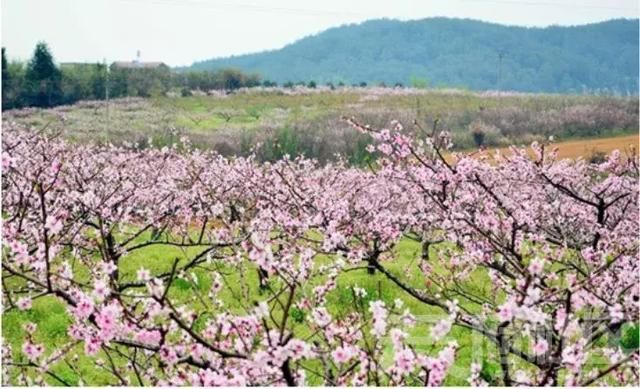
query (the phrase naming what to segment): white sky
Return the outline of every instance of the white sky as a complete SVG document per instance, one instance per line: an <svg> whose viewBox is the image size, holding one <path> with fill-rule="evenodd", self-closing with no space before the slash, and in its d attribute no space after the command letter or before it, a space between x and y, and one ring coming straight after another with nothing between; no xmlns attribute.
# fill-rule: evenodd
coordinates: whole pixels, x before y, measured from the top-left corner
<svg viewBox="0 0 640 389"><path fill-rule="evenodd" d="M2 0L2 46L6 47L9 58L29 59L37 41L44 40L50 45L56 59L61 62L132 60L140 49L143 61L162 61L173 66L191 64L193 61L278 48L305 36L316 33L333 26L384 17L406 20L437 16L469 18L514 25L535 26L583 24L616 18L639 18L638 0L350 0L151 0Z"/></svg>

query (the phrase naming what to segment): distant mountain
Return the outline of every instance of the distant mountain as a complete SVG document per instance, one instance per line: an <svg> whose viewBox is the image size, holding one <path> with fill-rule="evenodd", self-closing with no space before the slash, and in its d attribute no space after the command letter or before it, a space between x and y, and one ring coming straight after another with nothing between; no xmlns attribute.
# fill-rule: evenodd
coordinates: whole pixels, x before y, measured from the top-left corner
<svg viewBox="0 0 640 389"><path fill-rule="evenodd" d="M225 67L235 67L244 71L260 73L264 78L282 83L289 81L343 82L347 84L364 82L394 84L398 82L408 85L412 82L434 86L460 87L478 90L497 89L536 92L579 92L605 89L619 93L638 93L639 39L639 20L621 19L586 25L563 27L531 28L501 25L465 19L429 18L415 21L375 20L333 28L312 36L306 37L279 50L209 60L193 63L192 69L217 69Z"/></svg>

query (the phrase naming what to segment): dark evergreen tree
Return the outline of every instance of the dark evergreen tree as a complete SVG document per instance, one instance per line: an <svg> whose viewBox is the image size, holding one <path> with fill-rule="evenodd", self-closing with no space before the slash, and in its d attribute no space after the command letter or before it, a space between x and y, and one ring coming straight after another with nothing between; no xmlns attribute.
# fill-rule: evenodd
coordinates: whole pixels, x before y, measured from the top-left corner
<svg viewBox="0 0 640 389"><path fill-rule="evenodd" d="M6 51L3 46L1 50L2 54L1 64L2 68L1 70L2 90L2 109L4 110L10 107L10 102L8 99L9 93L11 86L11 82L9 73L8 68L8 63L6 59Z"/></svg>
<svg viewBox="0 0 640 389"><path fill-rule="evenodd" d="M28 65L25 78L26 83L25 87L26 99L28 105L40 107L50 107L58 104L62 98L61 77L61 73L55 64L53 57L46 43L40 41L36 46L33 56Z"/></svg>

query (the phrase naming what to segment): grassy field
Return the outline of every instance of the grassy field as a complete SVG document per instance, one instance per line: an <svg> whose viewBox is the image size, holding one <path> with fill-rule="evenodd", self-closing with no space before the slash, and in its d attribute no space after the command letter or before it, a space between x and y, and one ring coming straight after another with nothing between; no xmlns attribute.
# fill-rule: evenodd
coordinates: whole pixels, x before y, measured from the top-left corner
<svg viewBox="0 0 640 389"><path fill-rule="evenodd" d="M430 338L429 327L445 315L439 310L425 305L403 292L381 273L370 275L364 267L357 270L341 273L337 280L337 288L328 294L326 305L333 317L342 317L354 309L356 305L352 287L356 286L366 289L367 297L361 302L366 306L370 300L382 299L388 307L394 305L396 299L400 299L416 318L419 324L409 333L409 343L418 350L430 355L452 339L460 345L454 367L450 369L445 384L451 386L466 386L470 364L474 362L484 362L487 369L485 379L490 381L493 374L497 380L500 372L497 363L498 353L493 343L467 329L456 327L443 339L436 343ZM254 266L246 264L244 278L251 287L245 291L241 286L238 270L215 264L194 270L197 282L188 274L174 282L169 294L173 300L184 303L195 309L205 311L200 299L206 298L212 282L211 274L213 269L222 274L225 286L219 296L227 308L240 314L251 312L254 302L267 298L258 286L258 276ZM44 297L34 301L32 309L27 311L9 310L4 313L2 319L2 330L5 341L11 346L15 360L23 358L21 348L25 333L23 327L28 321L37 324L36 342L44 343L47 355L56 347L66 344L70 339L67 331L71 321L64 305L53 297ZM182 265L199 252L196 248L184 249L162 246L150 246L121 258L120 265L120 276L123 281L134 280L137 269L144 267L156 274L170 270L173 259L178 258ZM83 346L79 345L75 347L78 357L56 365L53 372L69 383L76 385L83 384L96 386L109 385L118 385L118 381L92 359L83 356ZM393 273L402 277L413 287L421 289L426 287L416 264L421 255L419 243L406 239L398 244L393 255L394 260L384 262L385 267ZM474 273L465 285L477 294L500 302L503 296L492 292L492 284L486 273ZM296 336L302 338L311 334L307 321L308 313L304 312L300 317L292 312L290 323L295 323L293 329ZM195 330L204 328L205 321L216 313L212 312L200 317L194 326ZM322 281L320 276L298 293L307 294ZM87 270L77 265L73 271L81 282ZM389 363L392 356L390 339L385 339L385 352ZM439 271L438 259L433 251L430 261L435 271ZM318 256L316 266L329 263L333 258ZM308 375L308 385L323 384L316 376ZM275 304L273 315L278 318L282 313ZM101 350L96 357L106 361L106 357ZM49 377L47 383L54 385L60 383ZM475 312L478 308L461 303ZM525 367L522 362L517 362L516 366ZM114 356L116 363L123 362Z"/></svg>
<svg viewBox="0 0 640 389"><path fill-rule="evenodd" d="M358 88L341 90L290 90L246 91L227 95L145 99L122 99L109 102L82 102L73 106L64 106L48 110L9 111L4 113L4 120L16 121L36 128L46 126L63 129L66 136L81 142L91 141L105 143L135 142L141 147L148 146L150 138L155 146L170 145L186 135L198 147L215 149L224 155L247 155L253 152L262 160L274 160L285 154L295 155L302 154L324 161L334 159L337 152L357 165L366 159L364 151L370 139L349 126L341 117L352 117L375 128L385 128L397 119L409 130L424 135L430 132L434 122L438 119L438 128L451 131L456 150L464 150L476 147L473 133L482 133L482 144L491 147L502 147L514 144L527 144L554 136L558 142L576 139L620 136L638 133L638 99L606 97L518 94L484 94L453 90L439 90Z"/></svg>
<svg viewBox="0 0 640 389"><path fill-rule="evenodd" d="M428 307L402 292L382 274L369 275L365 268L341 274L337 281L337 288L328 295L327 307L334 317L344 316L354 307L352 287L357 285L367 291L365 302L375 299L381 299L390 307L396 299L401 299L421 323L410 334L410 341L418 350L429 351L434 346L423 322L432 322L443 315L439 310ZM15 357L20 358L22 353L21 348L25 334L23 325L30 321L38 325L36 341L44 344L48 353L57 346L63 345L70 340L67 331L71 320L62 303L50 296L34 300L33 308L27 311L9 310L2 317L3 336L12 349ZM155 273L170 270L173 258L179 258L184 262L199 251L195 249L184 250L159 246L146 248L126 256L121 260L120 271L122 280L133 280L138 269L143 266ZM460 345L458 357L447 381L448 385L466 385L473 348L483 347L486 355L495 355L496 351L491 343L471 337L470 331L455 327L442 343L455 339ZM77 345L79 360L58 364L53 371L68 382L78 385L81 379L84 384L101 385L118 384L116 380L96 365L94 361L82 356L82 345ZM250 290L248 296L241 291L238 273L212 265L222 272L226 285L220 297L228 308L239 313L252 310L254 302L262 299L260 288L255 287ZM211 271L197 269L197 284L189 277L177 280L170 292L171 297L195 307L199 307L199 296L206 298L207 293L211 286ZM414 269L414 274L419 275L415 262L419 256L419 244L405 239L398 245L394 261L386 263L387 268L398 274L405 273L407 269ZM294 318L296 336L303 337L309 334L309 327L306 323L306 319ZM476 275L477 288L489 294L490 283L485 275ZM246 273L248 284L258 286L257 272L251 266ZM420 276L409 280L414 287L423 287ZM74 272L82 279L83 268L75 267ZM318 265L329 262L331 258L319 257ZM313 377L309 377L309 384L321 384ZM315 284L309 286L301 293L309 293ZM196 328L204 325L204 318L196 323ZM391 354L391 346L389 340L385 347ZM52 378L48 382L52 384L60 384ZM105 358L101 351L97 358Z"/></svg>

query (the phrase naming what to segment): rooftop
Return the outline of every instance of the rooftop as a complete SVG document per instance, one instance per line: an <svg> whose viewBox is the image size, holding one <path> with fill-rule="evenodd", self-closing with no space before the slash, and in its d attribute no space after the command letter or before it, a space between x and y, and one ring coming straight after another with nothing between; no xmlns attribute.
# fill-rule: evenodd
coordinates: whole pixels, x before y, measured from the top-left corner
<svg viewBox="0 0 640 389"><path fill-rule="evenodd" d="M133 69L134 68L145 68L149 69L153 68L168 67L165 63L161 62L149 62L127 61L117 61L112 64L112 67Z"/></svg>

